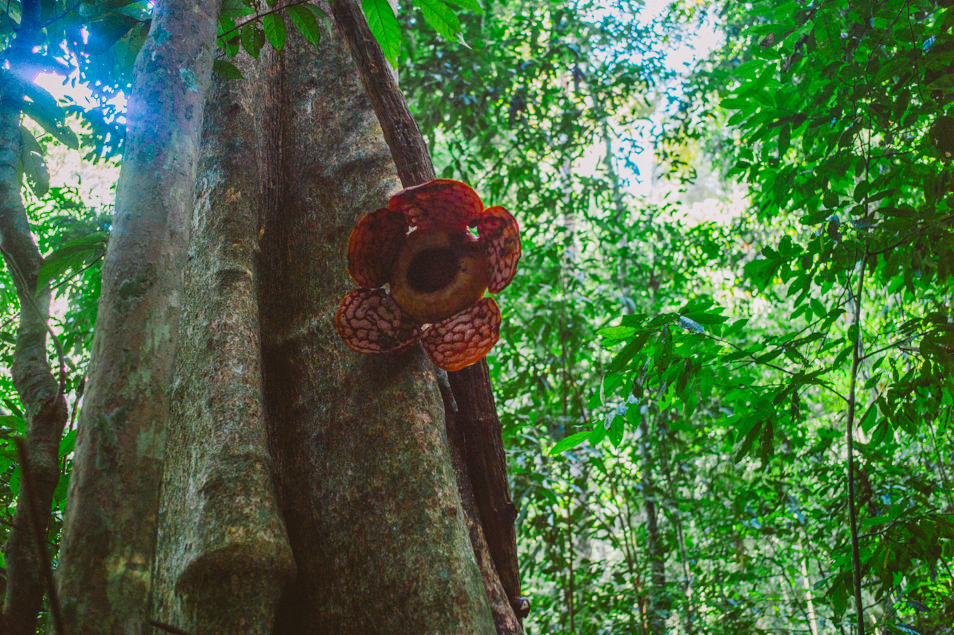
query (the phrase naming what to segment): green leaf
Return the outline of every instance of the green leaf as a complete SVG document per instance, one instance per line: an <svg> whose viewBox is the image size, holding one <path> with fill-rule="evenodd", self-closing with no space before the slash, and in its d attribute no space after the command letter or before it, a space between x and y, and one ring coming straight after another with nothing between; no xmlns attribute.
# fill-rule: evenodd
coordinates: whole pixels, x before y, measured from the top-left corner
<svg viewBox="0 0 954 635"><path fill-rule="evenodd" d="M618 352L609 365L608 372L611 373L622 371L636 354L642 349L652 332L647 331L640 334L634 339L629 342Z"/></svg>
<svg viewBox="0 0 954 635"><path fill-rule="evenodd" d="M631 416L630 412L639 410L634 407L627 409L626 414L618 414L611 420L608 432L610 441L614 448L618 448L622 442L626 420Z"/></svg>
<svg viewBox="0 0 954 635"><path fill-rule="evenodd" d="M60 443L59 452L59 456L61 459L65 457L73 451L75 447L75 438L78 431L74 429L69 431L66 435L64 435Z"/></svg>
<svg viewBox="0 0 954 635"><path fill-rule="evenodd" d="M26 433L26 422L23 417L16 415L0 415L0 426L5 429L14 431L16 434L23 435Z"/></svg>
<svg viewBox="0 0 954 635"><path fill-rule="evenodd" d="M319 22L315 15L307 6L295 5L287 7L287 14L293 24L307 41L317 48L321 39L321 30Z"/></svg>
<svg viewBox="0 0 954 635"><path fill-rule="evenodd" d="M212 69L214 73L226 79L243 79L243 76L240 70L233 64L224 60L217 59L213 61L213 67Z"/></svg>
<svg viewBox="0 0 954 635"><path fill-rule="evenodd" d="M27 82L23 84L24 94L27 99L24 103L23 111L46 131L63 144L72 149L78 149L79 145L77 135L66 125L66 114L54 97L45 90L31 83Z"/></svg>
<svg viewBox="0 0 954 635"><path fill-rule="evenodd" d="M78 269L104 253L108 237L108 232L95 232L73 240L58 248L45 258L38 274L37 288L41 288L71 269Z"/></svg>
<svg viewBox="0 0 954 635"><path fill-rule="evenodd" d="M39 198L48 193L50 176L48 168L44 158L44 153L42 148L27 128L20 126L20 137L21 141L18 159L18 168L20 173L25 176L30 188Z"/></svg>
<svg viewBox="0 0 954 635"><path fill-rule="evenodd" d="M852 324L848 327L846 338L848 341L853 343L857 341L859 333L859 328L857 324Z"/></svg>
<svg viewBox="0 0 954 635"><path fill-rule="evenodd" d="M441 35L448 39L457 40L461 30L461 26L456 14L453 9L441 0L417 0L416 4L419 6L426 21Z"/></svg>
<svg viewBox="0 0 954 635"><path fill-rule="evenodd" d="M281 51L286 39L286 29L284 21L280 15L274 13L263 16L263 29L266 38L276 51Z"/></svg>
<svg viewBox="0 0 954 635"><path fill-rule="evenodd" d="M400 54L401 44L401 37L400 26L395 16L393 9L387 0L362 0L362 8L366 16L370 30L380 45L388 62L396 68Z"/></svg>
<svg viewBox="0 0 954 635"><path fill-rule="evenodd" d="M266 40L264 33L254 22L243 26L240 33L242 46L253 58L258 58L260 52L263 47Z"/></svg>
<svg viewBox="0 0 954 635"><path fill-rule="evenodd" d="M220 14L222 18L231 18L254 14L255 12L253 8L243 0L223 0Z"/></svg>
<svg viewBox="0 0 954 635"><path fill-rule="evenodd" d="M624 326L610 326L598 330L597 333L607 340L618 340L627 339L636 333L636 329L634 327Z"/></svg>
<svg viewBox="0 0 954 635"><path fill-rule="evenodd" d="M759 449L760 460L763 467L769 462L774 455L774 425L770 420L762 428L762 432L760 436L760 451Z"/></svg>
<svg viewBox="0 0 954 635"><path fill-rule="evenodd" d="M779 133L778 150L779 158L784 157L790 146L791 138L791 126L786 124L782 126Z"/></svg>
<svg viewBox="0 0 954 635"><path fill-rule="evenodd" d="M738 463L750 450L753 446L756 439L760 437L763 426L763 421L755 421L751 423L751 427L743 440L734 457L734 462Z"/></svg>
<svg viewBox="0 0 954 635"><path fill-rule="evenodd" d="M601 425L596 425L588 437L588 441L592 447L596 446L605 438L607 433L607 429L605 425L599 424Z"/></svg>
<svg viewBox="0 0 954 635"><path fill-rule="evenodd" d="M550 450L548 454L552 456L556 455L580 445L588 439L592 433L591 429L570 435L556 443Z"/></svg>

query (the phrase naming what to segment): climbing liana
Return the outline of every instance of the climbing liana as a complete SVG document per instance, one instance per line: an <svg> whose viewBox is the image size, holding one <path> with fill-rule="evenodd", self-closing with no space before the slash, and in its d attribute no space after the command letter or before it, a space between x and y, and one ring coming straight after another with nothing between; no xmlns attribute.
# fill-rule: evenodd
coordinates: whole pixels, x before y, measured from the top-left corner
<svg viewBox="0 0 954 635"><path fill-rule="evenodd" d="M401 352L419 340L434 363L448 371L457 371L484 358L498 340L501 315L496 302L483 294L501 292L513 279L521 253L518 221L501 206L486 208L474 190L459 180L438 179L402 190L390 198L386 208L369 213L360 220L350 235L347 254L350 274L360 287L343 299L335 315L335 327L348 348L363 353Z"/></svg>

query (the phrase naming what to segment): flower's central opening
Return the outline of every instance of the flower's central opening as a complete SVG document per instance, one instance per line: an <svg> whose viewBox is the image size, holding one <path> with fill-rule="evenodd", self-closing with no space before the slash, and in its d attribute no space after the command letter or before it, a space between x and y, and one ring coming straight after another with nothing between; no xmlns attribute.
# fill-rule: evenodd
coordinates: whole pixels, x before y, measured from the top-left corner
<svg viewBox="0 0 954 635"><path fill-rule="evenodd" d="M409 285L415 290L422 293L430 293L444 288L455 279L459 266L459 258L450 248L428 248L415 255L408 267L407 278Z"/></svg>

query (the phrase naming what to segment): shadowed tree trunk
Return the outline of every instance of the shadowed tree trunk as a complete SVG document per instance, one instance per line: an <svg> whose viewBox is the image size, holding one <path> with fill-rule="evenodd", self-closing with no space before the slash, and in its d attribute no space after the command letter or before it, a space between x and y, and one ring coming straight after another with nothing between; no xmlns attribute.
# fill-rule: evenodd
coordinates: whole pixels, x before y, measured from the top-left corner
<svg viewBox="0 0 954 635"><path fill-rule="evenodd" d="M189 632L366 633L522 633L517 621L502 628L490 605L510 607L491 562L471 491L459 479L466 461L449 444L434 368L418 345L401 355L365 356L348 351L335 332L332 318L342 297L352 288L345 255L348 236L360 216L382 206L400 186L388 149L341 36L325 37L318 53L290 34L282 52L237 61L247 79L225 83L217 80L210 94L194 187L190 237L177 258L156 262L114 236L113 258L138 256L153 273L175 262L183 283L170 276L165 307L176 310L175 337L158 340L162 351L143 347L143 334L153 332L148 321L123 329L107 320L98 323L94 357L112 358L132 381L143 379L144 349L162 357L166 366L145 376L158 396L149 435L119 433L132 425L119 401L129 397L119 375L91 374L109 390L117 414L102 413L103 393L86 404L77 451L78 482L72 487L60 583L69 600L77 632L149 632L147 624ZM104 286L102 311L124 301L122 285ZM93 477L111 484L103 497L93 496ZM118 460L145 451L153 461ZM138 584L131 596L117 592L128 581ZM90 590L79 588L85 572L92 574ZM131 135L126 153L135 157L137 138ZM194 46L190 64L205 64ZM153 528L151 543L142 526ZM450 419L452 438L460 435Z"/></svg>

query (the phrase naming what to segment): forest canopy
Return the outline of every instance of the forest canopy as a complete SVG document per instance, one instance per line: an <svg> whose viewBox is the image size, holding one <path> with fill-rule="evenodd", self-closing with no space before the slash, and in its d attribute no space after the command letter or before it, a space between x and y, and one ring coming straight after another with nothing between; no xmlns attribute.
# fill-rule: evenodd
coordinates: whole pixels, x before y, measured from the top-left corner
<svg viewBox="0 0 954 635"><path fill-rule="evenodd" d="M386 0L363 0L362 7L428 144L437 176L464 181L518 218L523 249L518 276L498 300L503 314L500 340L488 358L507 453L523 593L531 600L526 633L906 633L936 635L954 632L954 458L954 3L942 0L715 1L415 0L394 10ZM113 224L112 189L122 155L133 64L148 32L154 3L121 0L11 1L0 12L4 96L19 91L23 113L5 124L16 136L3 196L21 195L36 251L33 281L8 265L0 276L0 540L8 542L24 480L16 443L38 412L18 377L26 331L50 332L39 358L49 365L64 417L46 546L55 564L101 289L102 262ZM326 10L311 2L224 0L212 68L218 81L247 82L242 62L299 39L313 46L338 35ZM7 265L20 253L6 224L0 232ZM52 620L45 603L39 625Z"/></svg>

